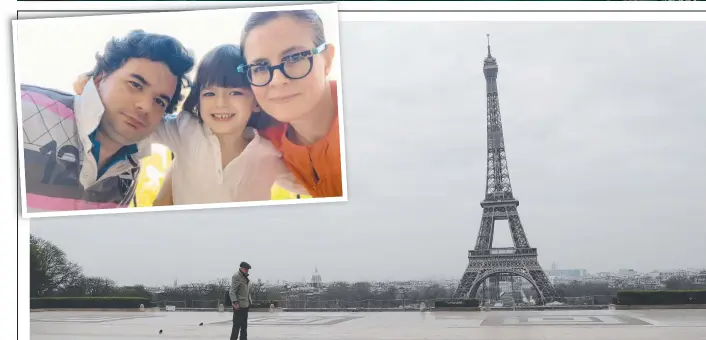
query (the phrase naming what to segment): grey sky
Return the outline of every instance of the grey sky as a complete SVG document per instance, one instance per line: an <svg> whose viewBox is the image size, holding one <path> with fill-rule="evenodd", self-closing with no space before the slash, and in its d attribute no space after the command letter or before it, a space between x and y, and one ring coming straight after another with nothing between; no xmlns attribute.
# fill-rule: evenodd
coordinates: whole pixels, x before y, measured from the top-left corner
<svg viewBox="0 0 706 340"><path fill-rule="evenodd" d="M511 178L530 245L539 248L540 263L547 269L555 260L561 268L585 268L593 272L632 268L639 270L706 267L706 177L706 66L705 23L389 23L342 22L340 26L349 202L341 203L43 219L31 221L32 232L57 244L90 275L109 276L121 284L170 284L177 277L180 282L205 281L229 276L242 259L253 265L253 276L268 280L309 278L316 264L324 280L459 278L467 264L467 250L473 247L479 226L485 174L485 84L481 64L486 54L485 33L491 33L492 52L499 62L499 90ZM507 228L498 231L496 246L511 245Z"/></svg>

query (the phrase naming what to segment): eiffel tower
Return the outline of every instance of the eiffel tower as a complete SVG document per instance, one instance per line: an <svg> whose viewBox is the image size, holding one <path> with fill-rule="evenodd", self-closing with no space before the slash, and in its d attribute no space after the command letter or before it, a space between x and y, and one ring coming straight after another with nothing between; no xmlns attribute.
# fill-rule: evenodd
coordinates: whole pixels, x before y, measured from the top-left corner
<svg viewBox="0 0 706 340"><path fill-rule="evenodd" d="M533 286L538 294L538 304L544 304L556 297L556 292L537 260L537 249L530 247L517 210L520 202L514 198L510 182L499 104L497 82L498 66L495 59L491 54L488 34L488 54L484 61L483 71L486 79L487 103L487 166L485 198L480 204L483 209L480 228L474 250L469 250L469 263L454 294L454 298L476 297L479 289L489 279L497 281L498 277L517 276L524 278ZM504 248L493 248L494 225L496 220L508 220L514 247Z"/></svg>

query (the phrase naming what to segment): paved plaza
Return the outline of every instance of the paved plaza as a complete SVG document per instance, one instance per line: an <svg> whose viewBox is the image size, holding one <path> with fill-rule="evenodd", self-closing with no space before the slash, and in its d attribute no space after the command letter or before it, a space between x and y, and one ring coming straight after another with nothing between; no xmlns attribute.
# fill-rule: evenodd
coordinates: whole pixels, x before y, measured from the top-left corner
<svg viewBox="0 0 706 340"><path fill-rule="evenodd" d="M603 310L599 311L447 312L380 312L358 313L250 313L249 340L293 339L298 340L371 340L375 339L394 340L418 340L425 339L458 340L648 340L656 339L685 340L706 340L706 310L657 310L623 311ZM204 312L32 312L31 317L31 340L38 340L159 339L229 339L232 313Z"/></svg>

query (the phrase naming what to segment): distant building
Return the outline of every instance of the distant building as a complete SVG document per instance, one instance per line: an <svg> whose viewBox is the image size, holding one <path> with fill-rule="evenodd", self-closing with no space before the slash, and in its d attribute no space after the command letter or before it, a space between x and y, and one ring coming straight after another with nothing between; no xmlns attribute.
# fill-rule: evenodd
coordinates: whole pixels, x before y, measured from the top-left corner
<svg viewBox="0 0 706 340"><path fill-rule="evenodd" d="M696 284L702 285L706 285L706 270L702 271L700 273L693 277L693 283Z"/></svg>
<svg viewBox="0 0 706 340"><path fill-rule="evenodd" d="M324 287L321 276L318 272L318 268L315 268L315 270L310 281L309 286L315 289L323 289Z"/></svg>
<svg viewBox="0 0 706 340"><path fill-rule="evenodd" d="M660 275L661 275L659 271L658 271L652 270L654 271L650 271L652 272L645 274L655 279L659 279Z"/></svg>
<svg viewBox="0 0 706 340"><path fill-rule="evenodd" d="M662 282L667 281L670 279L685 279L689 277L690 276L690 272L685 270L671 270L667 271L660 271L659 274L659 278Z"/></svg>
<svg viewBox="0 0 706 340"><path fill-rule="evenodd" d="M618 275L623 276L634 276L638 275L638 272L633 269L619 269L618 274Z"/></svg>
<svg viewBox="0 0 706 340"><path fill-rule="evenodd" d="M553 269L546 271L548 276L553 276L558 278L581 279L587 277L587 269Z"/></svg>

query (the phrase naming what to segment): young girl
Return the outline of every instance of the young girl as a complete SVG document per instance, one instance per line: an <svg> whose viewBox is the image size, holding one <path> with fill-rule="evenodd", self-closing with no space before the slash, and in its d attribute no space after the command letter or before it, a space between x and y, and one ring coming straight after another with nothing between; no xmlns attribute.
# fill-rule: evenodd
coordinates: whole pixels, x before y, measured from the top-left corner
<svg viewBox="0 0 706 340"><path fill-rule="evenodd" d="M198 66L195 81L184 103L182 113L165 119L151 138L154 143L164 144L174 153L175 158L158 199L153 205L210 203L269 200L271 196L271 188L275 182L288 190L299 193L306 193L283 164L279 153L269 141L261 137L256 129L258 124L266 123L268 116L261 112L243 74L236 69L243 62L240 49L234 45L221 45L208 52Z"/></svg>
<svg viewBox="0 0 706 340"><path fill-rule="evenodd" d="M334 46L326 42L322 20L314 10L294 10L253 13L245 24L241 37L241 45L246 62L238 69L247 75L253 93L261 108L281 123L264 130L262 134L271 141L282 154L286 165L313 197L331 197L342 196L342 185L338 109L336 83L327 79L333 64Z"/></svg>
<svg viewBox="0 0 706 340"><path fill-rule="evenodd" d="M342 183L337 92L337 83L327 79L333 64L334 46L326 42L322 20L314 10L256 12L248 18L241 35L241 48L246 61L237 70L246 75L256 100L262 109L278 121L271 124L259 126L262 135L271 141L282 154L282 159L301 185L314 197L342 197ZM166 205L171 204L168 185L170 173L168 172L158 200L154 204Z"/></svg>

